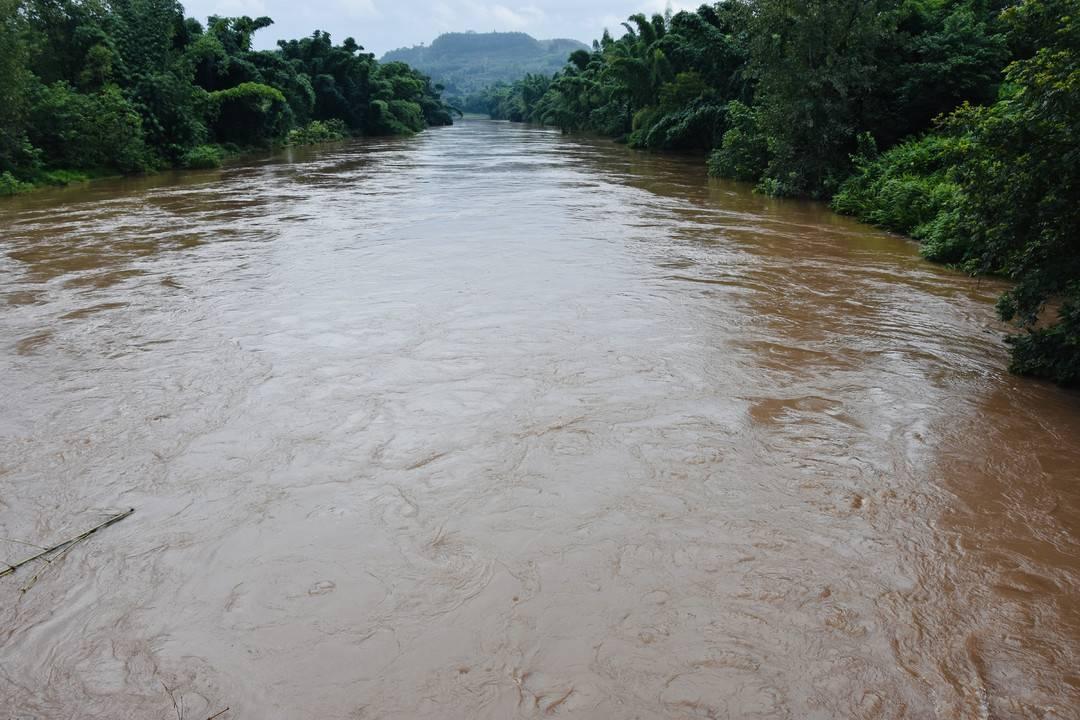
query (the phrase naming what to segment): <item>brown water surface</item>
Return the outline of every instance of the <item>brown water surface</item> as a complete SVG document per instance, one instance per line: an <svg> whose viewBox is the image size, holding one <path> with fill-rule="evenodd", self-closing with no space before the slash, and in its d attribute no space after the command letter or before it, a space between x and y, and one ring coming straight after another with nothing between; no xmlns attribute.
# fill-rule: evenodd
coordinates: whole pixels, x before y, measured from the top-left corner
<svg viewBox="0 0 1080 720"><path fill-rule="evenodd" d="M774 201L704 178L699 164L513 125L471 121L411 138L358 141L255 160L216 171L97 183L0 203L0 560L13 561L69 537L130 506L137 511L52 563L0 579L0 718L172 718L181 702L186 720L238 719L784 718L1080 718L1080 405L1077 395L1010 375L992 304L1001 287L922 262L910 243L833 215L818 205Z"/></svg>

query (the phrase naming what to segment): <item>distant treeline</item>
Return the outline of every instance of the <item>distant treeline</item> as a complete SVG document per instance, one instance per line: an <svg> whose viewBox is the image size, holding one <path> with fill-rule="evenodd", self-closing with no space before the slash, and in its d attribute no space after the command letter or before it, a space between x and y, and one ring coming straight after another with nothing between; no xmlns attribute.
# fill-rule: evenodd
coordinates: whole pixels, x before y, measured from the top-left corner
<svg viewBox="0 0 1080 720"><path fill-rule="evenodd" d="M34 183L59 182L88 174L134 173L174 166L206 166L220 164L224 152L291 142L310 142L353 134L376 135L412 133L431 125L451 124L451 116L428 78L402 63L380 64L351 38L336 46L324 31L299 40L280 41L275 51L252 51L252 34L273 23L269 18L210 17L206 25L185 16L182 6L173 0L0 0L0 194L16 192Z"/></svg>
<svg viewBox="0 0 1080 720"><path fill-rule="evenodd" d="M1080 0L728 0L671 16L632 16L619 40L605 33L590 51L573 52L566 67L552 77L530 75L512 84L497 85L469 98L465 106L497 118L554 125L569 131L587 130L619 138L637 148L705 151L711 175L754 182L762 193L828 199L838 211L919 239L925 256L973 272L1005 275L1017 283L997 304L1002 319L1015 321L1021 331L1011 337L1013 371L1080 385Z"/></svg>

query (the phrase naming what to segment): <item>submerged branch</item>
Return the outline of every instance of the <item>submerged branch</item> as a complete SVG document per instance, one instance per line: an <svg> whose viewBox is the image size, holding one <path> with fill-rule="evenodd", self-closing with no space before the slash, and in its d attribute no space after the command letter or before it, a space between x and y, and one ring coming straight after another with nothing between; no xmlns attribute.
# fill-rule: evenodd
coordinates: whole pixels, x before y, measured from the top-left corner
<svg viewBox="0 0 1080 720"><path fill-rule="evenodd" d="M115 523L129 516L134 512L134 507L126 511L113 516L96 526L73 538L48 548L31 557L11 565L0 572L0 577L12 574L21 567L40 559L46 559L55 553L68 550L74 545L86 539L98 531Z"/></svg>

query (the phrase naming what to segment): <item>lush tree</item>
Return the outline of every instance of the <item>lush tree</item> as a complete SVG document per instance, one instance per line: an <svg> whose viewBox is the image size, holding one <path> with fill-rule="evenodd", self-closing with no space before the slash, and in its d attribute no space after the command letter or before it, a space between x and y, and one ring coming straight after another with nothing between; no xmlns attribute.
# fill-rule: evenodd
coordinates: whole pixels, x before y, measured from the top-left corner
<svg viewBox="0 0 1080 720"><path fill-rule="evenodd" d="M769 163L769 154L768 143L757 117L757 110L737 100L732 100L726 107L726 128L719 147L710 155L708 162L709 171L711 175L745 181L755 182L763 175Z"/></svg>
<svg viewBox="0 0 1080 720"><path fill-rule="evenodd" d="M221 153L214 142L241 148L284 143L292 129L305 128L315 119L324 123L300 135L312 139L325 136L323 129L344 123L351 134L409 133L451 122L449 111L428 78L399 62L381 66L350 37L337 47L323 31L298 41L282 42L277 51L253 51L252 36L273 22L268 18L210 16L205 25L186 17L176 0L0 0L0 173L10 173L4 192L51 169L138 172L168 165L201 166L220 164Z"/></svg>
<svg viewBox="0 0 1080 720"><path fill-rule="evenodd" d="M416 132L430 125L444 125L452 122L449 112L440 99L439 90L431 84L430 79L401 62L379 63L350 37L336 47L327 33L316 31L310 38L279 43L281 57L295 68L310 77L313 96L312 118L319 120L342 119L353 131L374 134L391 134Z"/></svg>
<svg viewBox="0 0 1080 720"><path fill-rule="evenodd" d="M92 170L102 168L110 168L124 172L140 172L153 168L153 158L146 145L141 116L117 85L108 85L95 93L81 93L67 83L61 81L48 85L39 85L33 93L28 130L30 141L40 150L47 165L63 168Z"/></svg>
<svg viewBox="0 0 1080 720"><path fill-rule="evenodd" d="M545 97L551 85L551 78L541 75L527 74L524 78L512 84L500 83L467 97L465 101L465 109L470 112L484 113L495 119L510 120L516 122L530 122L539 123L543 121L540 103Z"/></svg>
<svg viewBox="0 0 1080 720"><path fill-rule="evenodd" d="M965 106L952 121L970 132L971 146L955 175L962 190L959 209L962 230L972 238L982 269L1003 272L1017 282L1002 298L998 309L1005 320L1016 320L1026 332L1013 337L1013 369L1070 384L1080 383L1080 103L1080 8L1074 0L1031 0L1009 11L1010 19L1019 26L1043 28L1037 51L1029 58L1018 60L1005 69L1006 83L1000 100L991 107ZM1048 16L1057 18L1056 24L1040 22Z"/></svg>
<svg viewBox="0 0 1080 720"><path fill-rule="evenodd" d="M213 104L214 128L215 136L223 142L267 146L284 139L292 125L292 116L284 95L278 89L260 83L246 82L235 87L210 93L210 99Z"/></svg>
<svg viewBox="0 0 1080 720"><path fill-rule="evenodd" d="M1012 368L1019 372L1047 377L1064 384L1080 384L1080 145L1080 17L1075 0L1027 0L1001 16L1019 39L1012 44L1028 53L1006 67L998 101L990 105L965 104L949 116L933 134L903 143L878 157L860 153L857 173L845 183L833 202L835 208L879 225L910 234L923 241L923 252L932 259L957 264L970 271L1004 274L1016 281L997 306L1003 319L1015 321L1021 332L1009 339L1013 347Z"/></svg>
<svg viewBox="0 0 1080 720"><path fill-rule="evenodd" d="M935 118L956 108L965 102L987 104L994 101L1008 57L1006 38L995 13L982 2L950 0L933 2L905 2L893 16L896 26L878 57L882 75L868 104L863 123L881 146L891 146L901 139L929 128Z"/></svg>
<svg viewBox="0 0 1080 720"><path fill-rule="evenodd" d="M773 193L823 197L835 189L850 170L849 157L855 148L863 99L873 91L877 77L876 54L889 30L885 10L885 0L761 0L757 4L750 71L757 80L757 117L768 139L771 158L763 180Z"/></svg>
<svg viewBox="0 0 1080 720"><path fill-rule="evenodd" d="M723 102L747 91L748 84L741 70L746 58L745 35L733 27L734 18L748 16L743 3L731 1L703 7L696 13L681 13L670 16L636 14L624 24L625 34L616 41L606 31L591 52L580 50L573 52L566 67L549 80L533 75L511 85L500 85L466 99L467 110L487 109L495 117L555 124L567 131L591 129L625 139L633 146L671 149L710 148L722 131Z"/></svg>

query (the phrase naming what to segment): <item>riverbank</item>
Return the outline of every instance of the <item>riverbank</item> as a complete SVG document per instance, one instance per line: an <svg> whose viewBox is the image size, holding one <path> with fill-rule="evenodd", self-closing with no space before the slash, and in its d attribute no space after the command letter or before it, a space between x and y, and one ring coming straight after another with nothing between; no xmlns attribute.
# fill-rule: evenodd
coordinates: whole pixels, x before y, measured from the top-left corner
<svg viewBox="0 0 1080 720"><path fill-rule="evenodd" d="M12 196L48 187L65 187L75 184L85 183L95 179L116 178L122 176L114 171L103 169L96 171L81 171L57 169L55 170L43 171L27 180L19 180L8 172L0 173L0 198Z"/></svg>
<svg viewBox="0 0 1080 720"><path fill-rule="evenodd" d="M176 172L188 170L203 170L221 168L227 163L267 154L286 148L307 147L343 142L353 137L342 122L330 120L326 122L314 121L303 128L293 130L282 144L271 148L241 148L236 146L204 145L191 149L179 165L137 174L143 176L166 172ZM0 198L13 196L47 188L61 188L97 180L129 177L108 169L86 171L66 170L46 170L26 181L20 181L8 173L0 174Z"/></svg>

